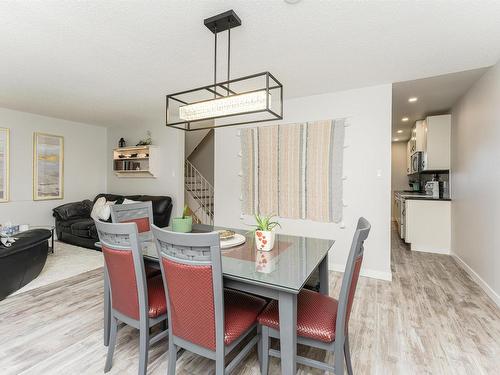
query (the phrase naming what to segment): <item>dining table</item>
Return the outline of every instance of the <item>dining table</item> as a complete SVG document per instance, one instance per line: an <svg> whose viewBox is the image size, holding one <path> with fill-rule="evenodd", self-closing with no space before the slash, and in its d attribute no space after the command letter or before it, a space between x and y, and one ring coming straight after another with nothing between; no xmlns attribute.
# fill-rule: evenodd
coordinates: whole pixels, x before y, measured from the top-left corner
<svg viewBox="0 0 500 375"><path fill-rule="evenodd" d="M221 248L222 268L224 287L249 293L278 301L279 306L281 374L291 375L296 373L296 357L297 339L296 335L297 313L297 296L311 278L317 276L319 283L319 292L328 296L329 291L328 268L328 253L334 244L335 240L296 236L277 233L272 251L259 251L256 247L253 233L238 229L217 227L200 224L195 224L192 231L198 233L219 230L230 230L245 237L245 242L238 246L225 249ZM146 263L159 266L158 254L152 238L146 237L141 243L142 252ZM106 272L104 282L104 343L107 347L109 339L110 294Z"/></svg>

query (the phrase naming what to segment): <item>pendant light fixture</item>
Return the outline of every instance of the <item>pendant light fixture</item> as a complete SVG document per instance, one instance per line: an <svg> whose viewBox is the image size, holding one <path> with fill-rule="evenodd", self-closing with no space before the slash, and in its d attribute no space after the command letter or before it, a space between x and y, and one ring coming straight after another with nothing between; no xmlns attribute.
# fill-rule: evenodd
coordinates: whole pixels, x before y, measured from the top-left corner
<svg viewBox="0 0 500 375"><path fill-rule="evenodd" d="M232 29L241 25L241 20L232 9L204 20L204 24L215 36L214 51L214 71L213 84L172 94L166 96L166 126L181 129L187 131L216 128L283 119L283 85L268 71L234 79L230 79L231 28ZM217 38L218 34L227 30L227 80L217 83Z"/></svg>

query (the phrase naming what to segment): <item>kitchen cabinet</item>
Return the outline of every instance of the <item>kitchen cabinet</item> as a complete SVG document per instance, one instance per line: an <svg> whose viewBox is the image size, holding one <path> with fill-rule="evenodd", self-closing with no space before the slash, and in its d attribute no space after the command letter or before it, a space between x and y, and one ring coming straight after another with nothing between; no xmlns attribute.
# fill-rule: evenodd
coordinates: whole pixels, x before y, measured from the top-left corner
<svg viewBox="0 0 500 375"><path fill-rule="evenodd" d="M424 123L423 150L423 170L449 170L450 168L451 131L451 115L447 115L431 116L427 117Z"/></svg>
<svg viewBox="0 0 500 375"><path fill-rule="evenodd" d="M416 121L412 129L411 137L407 144L407 174L411 173L411 156L416 152L422 152L422 171L449 170L450 166L451 132L451 115L428 116L425 120Z"/></svg>
<svg viewBox="0 0 500 375"><path fill-rule="evenodd" d="M405 199L405 233L404 238L405 242L411 244L411 250L416 251L428 252L442 254L449 254L451 245L451 201L431 200L417 200Z"/></svg>
<svg viewBox="0 0 500 375"><path fill-rule="evenodd" d="M423 152L425 147L425 120L416 121L412 129L410 141L410 155L416 152Z"/></svg>

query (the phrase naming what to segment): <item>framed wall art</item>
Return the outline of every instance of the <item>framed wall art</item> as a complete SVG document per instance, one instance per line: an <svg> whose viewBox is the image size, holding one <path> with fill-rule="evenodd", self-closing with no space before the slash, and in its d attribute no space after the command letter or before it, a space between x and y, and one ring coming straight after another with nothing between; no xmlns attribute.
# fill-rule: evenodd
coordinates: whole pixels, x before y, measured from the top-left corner
<svg viewBox="0 0 500 375"><path fill-rule="evenodd" d="M33 142L33 200L42 200L63 199L64 163L64 140L62 136L53 135L41 133L34 133Z"/></svg>
<svg viewBox="0 0 500 375"><path fill-rule="evenodd" d="M5 128L0 128L0 202L9 202L9 188L10 184L9 177L9 141L10 133L9 129Z"/></svg>

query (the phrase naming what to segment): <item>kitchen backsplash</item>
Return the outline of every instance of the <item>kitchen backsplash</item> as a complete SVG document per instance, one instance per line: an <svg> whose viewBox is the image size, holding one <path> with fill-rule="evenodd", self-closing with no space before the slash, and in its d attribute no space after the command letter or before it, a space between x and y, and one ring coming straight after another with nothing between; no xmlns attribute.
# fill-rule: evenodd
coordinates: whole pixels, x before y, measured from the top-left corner
<svg viewBox="0 0 500 375"><path fill-rule="evenodd" d="M420 183L420 191L424 192L426 182L433 180L434 174L421 174L417 177L409 178L409 182L415 182L419 181ZM438 174L439 178L439 181L445 182L446 183L444 184L448 186L448 194L446 195L449 195L449 173L441 173L443 174Z"/></svg>

